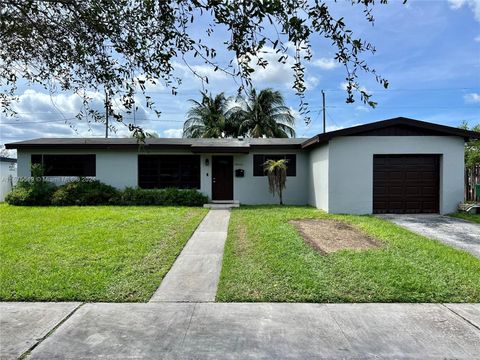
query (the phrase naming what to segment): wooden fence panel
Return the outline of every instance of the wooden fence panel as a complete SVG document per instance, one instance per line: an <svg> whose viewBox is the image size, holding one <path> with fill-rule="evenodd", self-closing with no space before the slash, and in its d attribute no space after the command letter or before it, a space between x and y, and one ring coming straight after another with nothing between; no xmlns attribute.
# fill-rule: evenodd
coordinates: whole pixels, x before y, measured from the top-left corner
<svg viewBox="0 0 480 360"><path fill-rule="evenodd" d="M474 166L469 168L466 168L465 175L465 200L468 201L476 201L476 197L477 195L475 190L475 186L476 184L480 184L480 164L478 164Z"/></svg>

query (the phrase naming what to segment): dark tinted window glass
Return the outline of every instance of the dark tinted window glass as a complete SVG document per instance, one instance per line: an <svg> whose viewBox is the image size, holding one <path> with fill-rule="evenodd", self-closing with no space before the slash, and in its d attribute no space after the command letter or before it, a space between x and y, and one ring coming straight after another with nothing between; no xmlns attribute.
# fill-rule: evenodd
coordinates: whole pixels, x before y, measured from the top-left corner
<svg viewBox="0 0 480 360"><path fill-rule="evenodd" d="M31 160L32 164L42 164L45 176L96 176L96 158L94 154L89 155L32 155Z"/></svg>
<svg viewBox="0 0 480 360"><path fill-rule="evenodd" d="M200 156L196 155L139 155L138 162L139 188L168 188L170 187L184 189L200 189Z"/></svg>
<svg viewBox="0 0 480 360"><path fill-rule="evenodd" d="M31 163L34 164L40 164L41 166L42 162L42 155L31 155Z"/></svg>
<svg viewBox="0 0 480 360"><path fill-rule="evenodd" d="M288 160L287 163L287 176L296 176L296 154L281 154L277 155L253 155L253 164L254 168L253 170L254 176L264 176L266 175L263 169L263 164L268 160L277 160L284 159Z"/></svg>

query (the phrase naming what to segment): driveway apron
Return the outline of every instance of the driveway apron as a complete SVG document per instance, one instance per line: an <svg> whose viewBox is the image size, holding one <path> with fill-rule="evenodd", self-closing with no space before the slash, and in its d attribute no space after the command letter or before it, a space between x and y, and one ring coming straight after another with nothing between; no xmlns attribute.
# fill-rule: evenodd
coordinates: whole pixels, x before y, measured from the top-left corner
<svg viewBox="0 0 480 360"><path fill-rule="evenodd" d="M462 249L480 258L480 225L463 220L446 216L429 214L415 215L398 215L389 214L387 215L378 215L381 217L421 235L438 240L449 245Z"/></svg>
<svg viewBox="0 0 480 360"><path fill-rule="evenodd" d="M175 262L172 267L163 280L160 286L149 302L214 302L215 298L221 269L224 246L226 239L230 214L230 210L210 210L190 239Z"/></svg>

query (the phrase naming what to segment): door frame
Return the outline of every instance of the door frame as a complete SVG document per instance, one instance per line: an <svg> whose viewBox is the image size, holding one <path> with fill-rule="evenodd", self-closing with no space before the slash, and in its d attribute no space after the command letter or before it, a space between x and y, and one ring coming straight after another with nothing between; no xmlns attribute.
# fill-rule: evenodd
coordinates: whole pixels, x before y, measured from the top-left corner
<svg viewBox="0 0 480 360"><path fill-rule="evenodd" d="M211 187L212 201L233 201L234 199L234 156L232 155L212 155ZM216 160L223 159L221 158L230 160L231 176L231 195L232 193L231 199L221 199L215 198L215 192L214 188L217 183L218 180L214 178L215 172L215 164ZM224 181L227 179L221 179Z"/></svg>

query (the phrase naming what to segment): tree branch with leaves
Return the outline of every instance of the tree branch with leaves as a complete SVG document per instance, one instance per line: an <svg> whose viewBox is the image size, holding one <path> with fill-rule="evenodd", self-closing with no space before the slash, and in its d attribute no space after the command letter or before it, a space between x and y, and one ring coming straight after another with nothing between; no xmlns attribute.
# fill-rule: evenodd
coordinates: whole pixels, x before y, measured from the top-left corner
<svg viewBox="0 0 480 360"><path fill-rule="evenodd" d="M17 91L19 81L41 85L50 92L67 91L75 93L83 99L83 109L77 117L100 122L105 121L103 114L91 106L91 92L107 92L109 96L105 104L119 124L124 122L123 113L115 109L111 99L119 99L128 114L133 110L135 93L139 88L148 107L160 117L161 104L155 104L145 91L145 82L159 82L176 94L183 80L174 72L182 60L205 85L209 82L208 77L198 73L190 64L198 60L233 77L237 81L239 93L252 86L252 75L258 68L265 69L269 64L264 55L267 46L273 49L279 62L285 63L293 56L294 79L292 86L300 100L299 108L306 122L310 122L308 104L304 101L305 87L305 63L312 59L311 43L321 37L332 42L336 61L345 67L347 102L353 102L356 93L364 103L372 106L376 104L358 82L360 72L371 74L378 83L387 88L389 82L367 64L363 57L364 53L375 53L374 45L356 36L342 18L335 18L329 9L336 4L322 0L225 1L209 0L26 0L1 0L0 19L0 102L4 114L15 116L13 104L18 98ZM388 0L344 0L364 13L366 21L374 23L372 11L376 4L387 4ZM223 48L213 48L207 41L216 33L224 36ZM232 54L227 64L219 63L218 52ZM142 133L142 129L133 124L125 124L134 132Z"/></svg>

